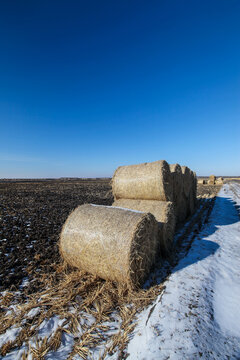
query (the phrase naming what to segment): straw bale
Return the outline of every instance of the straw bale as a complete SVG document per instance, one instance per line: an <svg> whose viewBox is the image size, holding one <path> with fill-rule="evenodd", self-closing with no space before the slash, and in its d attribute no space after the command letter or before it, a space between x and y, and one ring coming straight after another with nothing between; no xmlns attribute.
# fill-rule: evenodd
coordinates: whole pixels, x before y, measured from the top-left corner
<svg viewBox="0 0 240 360"><path fill-rule="evenodd" d="M186 166L181 166L183 177L183 191L186 197L188 198L191 190L192 182L192 178L190 173L190 169Z"/></svg>
<svg viewBox="0 0 240 360"><path fill-rule="evenodd" d="M172 175L173 187L173 201L175 205L176 215L176 220L178 221L182 221L184 216L183 211L182 201L183 183L183 178L181 166L178 164L172 164L168 166L170 166L170 170Z"/></svg>
<svg viewBox="0 0 240 360"><path fill-rule="evenodd" d="M158 248L159 248L161 254L167 253L170 249L172 245L174 236L176 222L174 205L172 202L168 202L153 200L146 200L124 199L117 199L113 204L113 206L140 211L144 211L144 212L153 214L156 219L159 223L160 231L159 240L159 244Z"/></svg>
<svg viewBox="0 0 240 360"><path fill-rule="evenodd" d="M224 181L223 177L218 177L215 182L216 184L220 185L224 183Z"/></svg>
<svg viewBox="0 0 240 360"><path fill-rule="evenodd" d="M210 175L209 178L208 184L214 185L215 184L216 178L214 175Z"/></svg>
<svg viewBox="0 0 240 360"><path fill-rule="evenodd" d="M197 182L199 184L205 184L205 180L203 179L198 179Z"/></svg>
<svg viewBox="0 0 240 360"><path fill-rule="evenodd" d="M180 201L181 207L181 209L178 214L178 221L181 222L185 221L188 215L188 199L185 195L184 192L182 192L180 198L179 203Z"/></svg>
<svg viewBox="0 0 240 360"><path fill-rule="evenodd" d="M78 207L69 215L63 227L60 237L60 251L64 259L71 265L105 279L109 279L132 287L136 287L142 284L149 272L151 267L155 261L159 234L159 229L157 221L152 214L127 210L108 206L86 204Z"/></svg>
<svg viewBox="0 0 240 360"><path fill-rule="evenodd" d="M197 182L196 173L191 170L190 169L191 184L191 188L189 196L189 200L190 214L193 214L195 211L196 204L197 192Z"/></svg>
<svg viewBox="0 0 240 360"><path fill-rule="evenodd" d="M173 192L172 179L169 166L165 160L149 163L145 163L137 165L121 166L115 171L112 181L112 186L113 194L115 199L136 199L168 201L172 201L173 197Z"/></svg>
<svg viewBox="0 0 240 360"><path fill-rule="evenodd" d="M197 177L196 172L193 172L194 180L193 187L194 201L196 207L197 204Z"/></svg>

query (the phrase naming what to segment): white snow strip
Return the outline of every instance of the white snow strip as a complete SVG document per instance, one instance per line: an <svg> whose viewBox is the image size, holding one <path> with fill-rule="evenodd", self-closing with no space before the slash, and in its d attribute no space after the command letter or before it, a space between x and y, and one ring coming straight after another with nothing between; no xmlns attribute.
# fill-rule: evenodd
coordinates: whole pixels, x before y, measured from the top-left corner
<svg viewBox="0 0 240 360"><path fill-rule="evenodd" d="M129 354L128 360L135 359L172 359L236 359L240 359L240 224L239 217L234 201L238 204L240 203L240 186L236 184L226 184L222 188L217 198L208 223L194 241L186 257L179 262L166 284L166 289L153 304L144 310L138 317L138 324L130 341L127 350Z"/></svg>

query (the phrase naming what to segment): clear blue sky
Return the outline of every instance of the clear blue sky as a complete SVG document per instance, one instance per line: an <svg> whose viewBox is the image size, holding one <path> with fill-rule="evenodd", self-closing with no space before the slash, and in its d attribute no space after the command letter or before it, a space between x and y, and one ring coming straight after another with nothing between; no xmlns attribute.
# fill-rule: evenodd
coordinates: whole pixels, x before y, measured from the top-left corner
<svg viewBox="0 0 240 360"><path fill-rule="evenodd" d="M169 0L145 1L80 0L76 1L47 0L21 1L0 1L0 178L11 177L111 176L116 166L165 159L170 163L177 163L188 165L200 175L207 175L211 173L227 175L240 175L240 1L228 0L173 1Z"/></svg>

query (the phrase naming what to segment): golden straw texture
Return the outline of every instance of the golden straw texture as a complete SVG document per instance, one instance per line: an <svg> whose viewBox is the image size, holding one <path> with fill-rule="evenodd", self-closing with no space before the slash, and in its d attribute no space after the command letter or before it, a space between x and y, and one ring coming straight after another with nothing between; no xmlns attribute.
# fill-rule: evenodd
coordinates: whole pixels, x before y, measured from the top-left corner
<svg viewBox="0 0 240 360"><path fill-rule="evenodd" d="M105 206L88 204L77 207L68 217L63 227L60 237L60 250L63 257L68 264L96 275L104 279L108 279L122 283L134 288L142 284L155 261L157 249L157 243L159 235L159 229L158 224L153 215L134 211Z"/></svg>
<svg viewBox="0 0 240 360"><path fill-rule="evenodd" d="M159 253L163 254L168 252L172 245L174 236L175 228L176 221L175 216L174 206L172 202L168 202L153 200L146 200L124 199L117 199L112 205L121 208L132 209L140 211L144 211L145 213L149 213L153 214L156 219L159 223L160 230L159 239L159 243L158 247L159 249Z"/></svg>
<svg viewBox="0 0 240 360"><path fill-rule="evenodd" d="M112 186L113 194L115 199L131 199L148 200L173 201L173 190L172 179L169 166L167 162L163 160L150 163L145 163L137 165L121 166L115 171L112 181Z"/></svg>
<svg viewBox="0 0 240 360"><path fill-rule="evenodd" d="M216 178L214 175L210 175L209 178L208 184L214 185L215 184Z"/></svg>
<svg viewBox="0 0 240 360"><path fill-rule="evenodd" d="M223 177L218 177L215 182L215 184L216 184L220 185L224 183L224 181Z"/></svg>

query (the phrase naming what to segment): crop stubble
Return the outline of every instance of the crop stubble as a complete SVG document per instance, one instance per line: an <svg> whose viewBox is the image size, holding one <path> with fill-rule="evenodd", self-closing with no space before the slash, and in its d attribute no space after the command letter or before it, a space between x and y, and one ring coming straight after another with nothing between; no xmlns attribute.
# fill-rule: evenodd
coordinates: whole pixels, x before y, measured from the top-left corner
<svg viewBox="0 0 240 360"><path fill-rule="evenodd" d="M124 350L128 337L134 326L132 322L136 312L151 302L164 288L164 283L152 285L148 290L140 290L136 293L126 293L125 289L117 288L114 284L66 267L60 258L57 244L62 226L70 212L79 204L88 203L111 205L113 201L110 184L110 179L104 180L63 180L20 182L0 182L0 241L1 261L0 265L1 275L1 290L8 290L1 304L6 310L11 303L21 302L19 318L11 317L7 320L3 312L5 326L1 331L16 323L20 324L28 310L36 305L41 307L42 311L33 321L36 328L44 318L48 318L57 313L66 318L73 332L75 324L80 320L76 318L72 319L71 314L68 309L69 302L93 315L97 318L96 324L85 333L80 339L76 338L74 347L70 358L77 353L81 356L86 355L95 342L100 343L105 340L102 337L101 323L107 319L113 309L118 309L122 322L121 331L112 337L112 348L106 350L110 352L117 348L122 352L122 359L125 355ZM20 334L15 343L6 345L1 350L1 354L7 353L15 346L21 346L23 341L32 336L33 330L33 324L25 325L23 329L24 334ZM198 194L202 197L215 196L220 187L206 185L198 187ZM58 333L51 342L46 341L34 358L39 358L40 354L59 346ZM18 300L15 297L14 290L21 290ZM82 298L81 304L76 303L77 295ZM201 227L201 212L197 219ZM43 297L46 286L48 287L47 296ZM209 214L213 205L212 200L209 204ZM29 279L23 287L25 277ZM172 267L176 261L173 256ZM128 304L133 304L130 308Z"/></svg>

